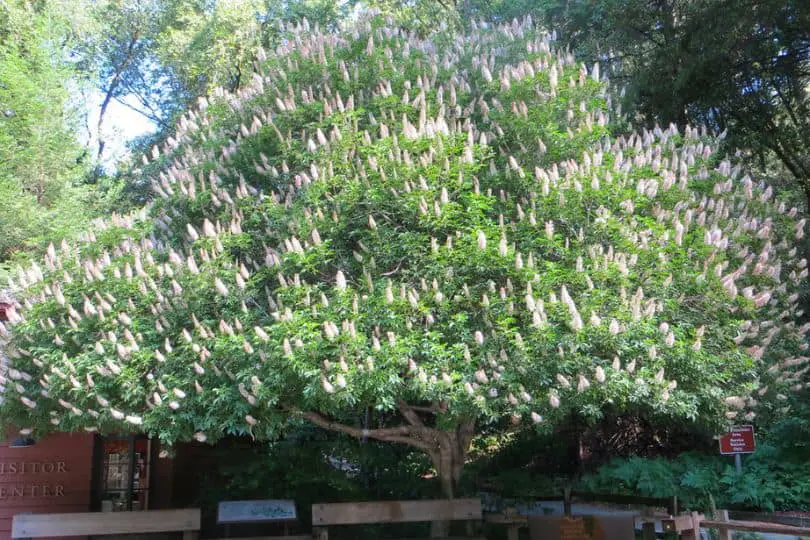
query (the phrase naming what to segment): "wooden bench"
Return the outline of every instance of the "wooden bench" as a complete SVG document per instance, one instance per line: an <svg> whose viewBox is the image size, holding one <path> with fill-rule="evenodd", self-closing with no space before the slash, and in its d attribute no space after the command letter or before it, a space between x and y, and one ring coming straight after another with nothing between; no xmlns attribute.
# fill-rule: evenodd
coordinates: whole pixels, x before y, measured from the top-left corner
<svg viewBox="0 0 810 540"><path fill-rule="evenodd" d="M192 540L197 538L200 528L201 514L199 509L180 509L147 511L44 514L21 514L13 517L11 538L32 538L84 536L171 532L183 532L183 540Z"/></svg>
<svg viewBox="0 0 810 540"><path fill-rule="evenodd" d="M478 525L483 519L481 499L455 499L449 500L360 502L348 503L314 504L312 510L313 540L328 540L328 527L338 525L383 524L393 523L467 521Z"/></svg>

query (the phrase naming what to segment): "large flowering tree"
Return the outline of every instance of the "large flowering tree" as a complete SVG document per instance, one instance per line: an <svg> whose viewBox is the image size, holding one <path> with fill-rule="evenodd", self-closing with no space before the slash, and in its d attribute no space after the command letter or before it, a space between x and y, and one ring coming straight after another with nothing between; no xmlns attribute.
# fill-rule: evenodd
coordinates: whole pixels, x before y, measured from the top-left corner
<svg viewBox="0 0 810 540"><path fill-rule="evenodd" d="M477 428L504 420L552 427L573 412L595 418L606 408L712 423L752 419L760 401L771 410L804 379L803 328L796 327L796 286L808 273L792 242L804 232L804 221L738 168L714 155L719 141L696 129L671 127L612 138L609 131L609 101L597 67L579 66L529 21L490 27L480 24L463 36L441 31L424 41L377 22L362 22L336 35L304 26L290 29L285 45L261 60L251 86L235 94L217 91L180 119L175 136L144 160L143 177L153 179L157 201L137 215L110 217L75 243L50 248L41 264L22 270L14 285L19 304L12 313L2 418L25 432L140 429L164 440L214 440L227 432L271 438L291 415L353 436L408 444L429 454L450 497ZM344 419L367 407L390 412L387 425L358 427Z"/></svg>

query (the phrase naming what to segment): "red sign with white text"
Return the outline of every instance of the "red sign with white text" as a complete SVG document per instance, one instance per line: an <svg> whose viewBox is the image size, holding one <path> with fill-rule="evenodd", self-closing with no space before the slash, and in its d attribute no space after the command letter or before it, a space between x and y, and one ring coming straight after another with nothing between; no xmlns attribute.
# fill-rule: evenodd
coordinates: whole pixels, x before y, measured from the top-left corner
<svg viewBox="0 0 810 540"><path fill-rule="evenodd" d="M719 440L720 444L720 453L724 455L735 454L745 454L755 452L756 444L755 446L754 427L749 425L735 427L729 432L721 436Z"/></svg>

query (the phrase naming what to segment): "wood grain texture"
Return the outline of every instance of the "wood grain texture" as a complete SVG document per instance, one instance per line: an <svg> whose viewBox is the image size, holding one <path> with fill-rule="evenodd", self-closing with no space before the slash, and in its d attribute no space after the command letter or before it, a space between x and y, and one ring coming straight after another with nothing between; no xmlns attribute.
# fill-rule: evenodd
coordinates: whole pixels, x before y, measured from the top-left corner
<svg viewBox="0 0 810 540"><path fill-rule="evenodd" d="M728 529L719 529L718 540L732 540L732 531ZM716 518L720 521L729 521L729 514L727 510L718 510Z"/></svg>
<svg viewBox="0 0 810 540"><path fill-rule="evenodd" d="M131 512L46 514L18 515L14 517L12 527L12 538L35 538L140 533L187 531L198 531L200 527L200 509L181 509L174 510L139 511Z"/></svg>
<svg viewBox="0 0 810 540"><path fill-rule="evenodd" d="M313 535L309 534L303 534L299 535L268 536L250 537L239 537L238 540L313 540ZM230 538L221 538L219 539L213 539L216 540L235 540Z"/></svg>
<svg viewBox="0 0 810 540"><path fill-rule="evenodd" d="M392 501L316 504L312 505L312 526L367 524L372 523L392 523L438 521L469 520L482 520L482 511L480 499L455 499L453 500L418 501Z"/></svg>
<svg viewBox="0 0 810 540"><path fill-rule="evenodd" d="M152 490L150 494L150 509L172 509L175 467L177 461L167 458L159 458L153 461L153 466ZM157 441L153 441L153 445L158 445L155 455L159 454L161 444ZM181 465L186 467L186 464Z"/></svg>
<svg viewBox="0 0 810 540"><path fill-rule="evenodd" d="M678 529L680 540L701 540L700 529L702 525L703 515L693 511L688 516L691 520L691 526L684 529Z"/></svg>
<svg viewBox="0 0 810 540"><path fill-rule="evenodd" d="M92 434L73 434L57 433L36 441L34 446L23 448L9 448L9 440L0 441L0 519L0 540L8 540L11 536L12 517L17 514L32 513L83 512L90 510L92 469L93 439ZM42 486L48 485L49 495L44 497ZM56 486L60 486L59 495L56 491Z"/></svg>
<svg viewBox="0 0 810 540"><path fill-rule="evenodd" d="M754 532L764 533L781 534L799 537L805 537L810 536L810 527L799 527L777 523L759 522L737 521L732 520L726 521L704 519L700 521L700 527L705 528L724 529L733 531Z"/></svg>
<svg viewBox="0 0 810 540"><path fill-rule="evenodd" d="M487 540L487 538L478 536L470 537L472 536L465 536L461 537L457 536L451 536L453 537L448 537L428 538L424 537L412 538L401 538L395 540Z"/></svg>

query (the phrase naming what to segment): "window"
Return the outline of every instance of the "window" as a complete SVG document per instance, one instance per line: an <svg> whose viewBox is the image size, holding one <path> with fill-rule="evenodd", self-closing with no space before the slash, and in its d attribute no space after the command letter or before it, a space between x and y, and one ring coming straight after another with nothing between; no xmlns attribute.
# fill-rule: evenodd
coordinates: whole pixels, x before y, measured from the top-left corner
<svg viewBox="0 0 810 540"><path fill-rule="evenodd" d="M152 440L142 436L124 436L122 437L107 437L102 440L102 460L103 465L102 474L101 505L102 511L114 511L145 510L149 508L150 479L152 456Z"/></svg>

